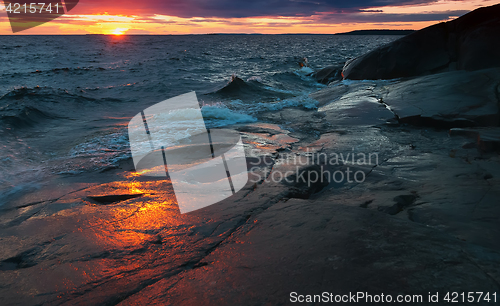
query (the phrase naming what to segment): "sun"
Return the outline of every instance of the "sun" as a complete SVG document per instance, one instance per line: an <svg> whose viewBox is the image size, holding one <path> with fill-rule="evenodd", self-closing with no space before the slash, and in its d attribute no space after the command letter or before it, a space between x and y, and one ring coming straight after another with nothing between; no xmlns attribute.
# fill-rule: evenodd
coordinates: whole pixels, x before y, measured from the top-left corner
<svg viewBox="0 0 500 306"><path fill-rule="evenodd" d="M121 35L126 34L124 33L130 29L127 28L118 28L114 29L111 33L111 34L116 35Z"/></svg>

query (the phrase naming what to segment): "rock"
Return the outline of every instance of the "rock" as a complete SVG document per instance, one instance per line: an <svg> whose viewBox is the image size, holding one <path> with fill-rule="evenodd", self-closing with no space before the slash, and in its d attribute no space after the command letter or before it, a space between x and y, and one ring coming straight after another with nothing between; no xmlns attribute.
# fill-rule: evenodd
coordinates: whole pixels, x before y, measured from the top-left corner
<svg viewBox="0 0 500 306"><path fill-rule="evenodd" d="M88 196L88 198L100 204L110 204L118 202L125 201L129 199L137 198L143 196L143 194L121 194L119 195L114 195L94 196Z"/></svg>
<svg viewBox="0 0 500 306"><path fill-rule="evenodd" d="M328 179L326 175L321 179L317 178L320 174L322 170L321 166L317 165L312 165L293 175L287 178L293 183L287 183L285 180L285 183L291 187L288 195L287 196L288 198L309 199L313 195L319 192L329 185ZM306 177L312 177L316 178L315 180L304 182L306 181L300 181L299 176Z"/></svg>
<svg viewBox="0 0 500 306"><path fill-rule="evenodd" d="M469 138L474 138L472 139L478 140L479 136L479 130L475 129L467 128L453 128L449 130L449 135L452 136L461 136Z"/></svg>
<svg viewBox="0 0 500 306"><path fill-rule="evenodd" d="M500 130L496 129L494 130L486 131L484 130L479 133L479 148L484 151L495 151L500 152Z"/></svg>
<svg viewBox="0 0 500 306"><path fill-rule="evenodd" d="M310 94L309 97L310 97L318 101L318 107L324 106L324 105L341 97L351 89L350 86L346 85L341 82L337 83L331 84L328 87L316 92Z"/></svg>
<svg viewBox="0 0 500 306"><path fill-rule="evenodd" d="M406 208L410 206L416 201L417 197L416 195L412 194L410 195L401 195L397 196L392 200L397 203L391 206L379 207L379 210L386 213L390 215L395 215L402 211Z"/></svg>
<svg viewBox="0 0 500 306"><path fill-rule="evenodd" d="M399 123L442 128L473 127L478 126L499 126L500 122L499 105L500 67L475 71L454 71L396 81L343 81L331 84L325 88L309 96L318 101L319 111L332 126L364 126L377 125L389 122L396 117Z"/></svg>
<svg viewBox="0 0 500 306"><path fill-rule="evenodd" d="M477 70L500 66L500 40L497 35L500 31L500 4L488 7L480 8L452 21L437 24L423 29L347 62L341 75L346 79L360 80L365 79L391 79L405 77L411 77L453 70Z"/></svg>
<svg viewBox="0 0 500 306"><path fill-rule="evenodd" d="M499 113L498 88L500 81L500 67L472 72L456 71L421 77L388 85L381 90L381 98L399 118L399 122L419 125L444 127L499 126Z"/></svg>
<svg viewBox="0 0 500 306"><path fill-rule="evenodd" d="M0 214L0 272L0 295L4 305L131 305L135 304L180 305L232 305L289 304L289 293L294 291L304 294L319 294L325 290L337 294L347 293L353 289L374 294L424 294L454 290L459 291L496 291L500 280L499 205L500 162L497 154L486 159L477 152L460 148L463 139L448 136L444 131L413 129L402 125L369 127L349 125L343 129L326 125L329 115L340 111L334 108L319 113L292 109L266 114L280 124L252 124L237 129L251 133L279 135L295 129L289 135L304 137L291 146L292 156L285 160L272 157L273 163L261 158L262 165L275 172L296 171L295 156L312 156L295 148L317 148L316 154L351 153L377 153L377 162L362 166L354 162L341 165L330 165L327 170L363 170L367 177L362 183L306 184L298 178L296 184L272 179L249 183L242 191L219 203L188 214L179 215L172 184L167 180L143 180L123 172L124 180L116 181L116 173L84 173L85 178L95 184L69 188L62 194L36 192L39 204L11 207ZM143 196L110 205L87 205L91 196L132 195L141 192ZM393 84L349 86L353 98L368 90L370 96L376 96ZM401 205L404 210L392 216L376 209L388 203ZM299 164L298 173L314 171L323 159L312 159L316 166ZM448 157L449 150L455 150L456 158ZM408 148L410 143L418 144L414 149ZM470 163L463 159L472 156Z"/></svg>
<svg viewBox="0 0 500 306"><path fill-rule="evenodd" d="M347 85L340 82L328 87L316 93L311 94L310 97L318 100L319 107L318 111L325 114L325 119L333 125L338 126L369 126L382 124L393 118L394 114L378 101L376 90L377 85L373 82L364 82L349 84Z"/></svg>
<svg viewBox="0 0 500 306"><path fill-rule="evenodd" d="M162 244L163 242L163 240L161 236L159 235L155 235L149 242L153 244Z"/></svg>
<svg viewBox="0 0 500 306"><path fill-rule="evenodd" d="M312 76L320 83L325 84L327 84L331 82L336 80L340 80L342 77L341 78L342 67L336 66L329 66L327 67L315 72Z"/></svg>
<svg viewBox="0 0 500 306"><path fill-rule="evenodd" d="M299 141L299 140L288 135L291 132L281 129L278 125L265 123L252 123L254 124L249 124L234 126L238 131L242 133L242 138L245 142L254 146L256 150L271 152L282 150L287 150L290 146L292 144Z"/></svg>
<svg viewBox="0 0 500 306"><path fill-rule="evenodd" d="M479 149L485 152L494 151L500 152L500 128L494 127L496 128L452 128L449 132L450 136L462 136L474 139Z"/></svg>
<svg viewBox="0 0 500 306"><path fill-rule="evenodd" d="M292 199L286 202L280 202L250 220L249 229L240 235L231 237L203 259L204 266L187 270L174 277L161 279L128 297L121 305L138 305L152 303L159 305L289 305L294 292L301 295L311 295L329 291L334 295L348 295L353 289L374 295L383 290L384 295L411 294L424 294L423 305L433 305L426 300L428 292L439 292L442 297L450 287L457 291L495 291L498 287L496 279L488 274L495 270L494 263L498 262L498 254L492 252L471 256L472 251L461 241L430 228L364 209L342 205L338 202L322 201L311 203L304 200ZM478 266L473 260L480 256L491 261L491 266ZM374 304L361 299L355 304L370 305Z"/></svg>

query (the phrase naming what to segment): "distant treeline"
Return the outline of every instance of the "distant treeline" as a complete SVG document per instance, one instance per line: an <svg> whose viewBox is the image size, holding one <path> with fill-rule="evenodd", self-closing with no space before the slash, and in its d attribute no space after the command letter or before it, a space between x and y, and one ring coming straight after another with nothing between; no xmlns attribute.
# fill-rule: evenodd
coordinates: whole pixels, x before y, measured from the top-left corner
<svg viewBox="0 0 500 306"><path fill-rule="evenodd" d="M414 30L355 30L357 31L353 31L344 33L338 33L334 35L408 35L416 31Z"/></svg>

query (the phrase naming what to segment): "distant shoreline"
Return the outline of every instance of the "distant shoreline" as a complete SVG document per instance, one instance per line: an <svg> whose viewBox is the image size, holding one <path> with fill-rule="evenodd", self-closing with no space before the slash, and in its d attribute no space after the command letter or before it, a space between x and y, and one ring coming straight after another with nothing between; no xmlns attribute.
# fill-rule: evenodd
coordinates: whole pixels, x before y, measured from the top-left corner
<svg viewBox="0 0 500 306"><path fill-rule="evenodd" d="M199 36L238 35L304 35L318 35L322 36L329 35L408 35L416 31L414 30L356 30L351 32L339 33L326 34L314 33L288 33L272 34L250 33L217 33L195 34L126 34L126 33L119 36ZM1 36L115 36L117 35L111 34L2 34Z"/></svg>
<svg viewBox="0 0 500 306"><path fill-rule="evenodd" d="M344 33L338 33L334 35L408 35L417 31L414 30L357 30L353 31Z"/></svg>

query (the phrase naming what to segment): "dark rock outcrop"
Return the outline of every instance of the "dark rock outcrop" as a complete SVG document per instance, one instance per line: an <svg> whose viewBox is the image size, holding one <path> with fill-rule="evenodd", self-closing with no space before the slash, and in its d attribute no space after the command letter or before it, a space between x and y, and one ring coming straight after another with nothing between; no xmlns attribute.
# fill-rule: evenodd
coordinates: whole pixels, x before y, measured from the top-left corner
<svg viewBox="0 0 500 306"><path fill-rule="evenodd" d="M477 70L500 66L500 39L498 39L500 32L500 4L488 7L480 8L452 21L437 24L423 29L347 62L342 72L343 78L356 80L367 79L388 79L419 76L435 73L456 70Z"/></svg>
<svg viewBox="0 0 500 306"><path fill-rule="evenodd" d="M341 78L342 67L336 66L329 66L325 68L324 68L313 73L313 75L312 75L319 83L326 84L336 80L340 80L342 77Z"/></svg>
<svg viewBox="0 0 500 306"><path fill-rule="evenodd" d="M88 196L88 198L100 204L110 204L136 198L143 196L143 194L121 194L117 195L113 195L93 196Z"/></svg>

